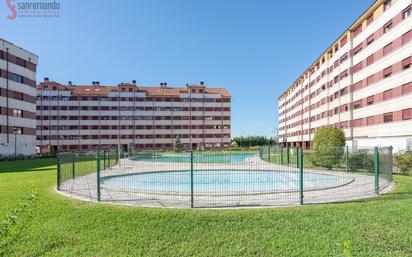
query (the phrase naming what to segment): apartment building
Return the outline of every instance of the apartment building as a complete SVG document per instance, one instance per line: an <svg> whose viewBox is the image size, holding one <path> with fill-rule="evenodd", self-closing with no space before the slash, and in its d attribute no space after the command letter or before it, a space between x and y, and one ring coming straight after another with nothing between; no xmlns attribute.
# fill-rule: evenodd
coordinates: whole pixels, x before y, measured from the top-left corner
<svg viewBox="0 0 412 257"><path fill-rule="evenodd" d="M98 82L94 82L90 85L75 85L70 82L66 85L46 79L37 86L37 143L42 153L61 151L84 151L119 147L122 151L161 149L173 149L177 136L185 149L203 149L224 148L230 145L230 136L231 116L230 103L231 97L226 89L206 87L204 83L182 87L169 87L166 82L157 87L146 87L137 85L135 81L112 86L103 86Z"/></svg>
<svg viewBox="0 0 412 257"><path fill-rule="evenodd" d="M346 31L313 62L278 99L279 119L279 135L281 144L310 148L316 129L325 126L336 126L344 130L348 145L355 148L360 147L369 147L379 145L392 145L396 151L412 146L412 72L411 65L412 45L411 41L412 35L411 0L378 0L371 5Z"/></svg>
<svg viewBox="0 0 412 257"><path fill-rule="evenodd" d="M0 38L0 156L34 155L36 151L35 131L36 127L36 69L38 58L36 55L13 44L5 40Z"/></svg>

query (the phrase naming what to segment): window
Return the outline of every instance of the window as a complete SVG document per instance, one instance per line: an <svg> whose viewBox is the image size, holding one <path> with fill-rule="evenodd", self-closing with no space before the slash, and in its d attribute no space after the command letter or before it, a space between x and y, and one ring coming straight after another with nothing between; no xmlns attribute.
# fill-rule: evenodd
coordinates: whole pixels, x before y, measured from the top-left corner
<svg viewBox="0 0 412 257"><path fill-rule="evenodd" d="M383 50L383 56L385 56L391 52L392 52L392 43L390 43L384 47Z"/></svg>
<svg viewBox="0 0 412 257"><path fill-rule="evenodd" d="M362 100L357 100L359 101L354 102L354 109L358 109L362 107Z"/></svg>
<svg viewBox="0 0 412 257"><path fill-rule="evenodd" d="M367 77L367 85L372 85L370 84L374 83L374 75L370 75L372 76Z"/></svg>
<svg viewBox="0 0 412 257"><path fill-rule="evenodd" d="M345 62L347 59L347 54L345 54L345 55L341 57L340 62L341 63Z"/></svg>
<svg viewBox="0 0 412 257"><path fill-rule="evenodd" d="M339 76L336 76L334 79L334 83L338 83L339 81Z"/></svg>
<svg viewBox="0 0 412 257"><path fill-rule="evenodd" d="M388 123L393 121L393 114L392 112L390 113L385 113L384 116L384 123Z"/></svg>
<svg viewBox="0 0 412 257"><path fill-rule="evenodd" d="M19 127L13 127L13 134L23 134L23 128Z"/></svg>
<svg viewBox="0 0 412 257"><path fill-rule="evenodd" d="M383 77L386 78L390 77L392 74L392 66L388 67L383 70Z"/></svg>
<svg viewBox="0 0 412 257"><path fill-rule="evenodd" d="M340 74L340 78L341 80L347 77L348 76L348 72L346 71L345 71Z"/></svg>
<svg viewBox="0 0 412 257"><path fill-rule="evenodd" d="M374 16L372 13L367 19L367 25L370 25L374 20Z"/></svg>
<svg viewBox="0 0 412 257"><path fill-rule="evenodd" d="M23 77L21 75L15 74L13 73L11 76L11 80L15 81L19 83L23 83Z"/></svg>
<svg viewBox="0 0 412 257"><path fill-rule="evenodd" d="M392 1L390 0L386 0L384 3L384 11L388 10L391 6L392 5Z"/></svg>
<svg viewBox="0 0 412 257"><path fill-rule="evenodd" d="M409 17L411 17L411 7L407 8L403 13L403 19L405 19Z"/></svg>
<svg viewBox="0 0 412 257"><path fill-rule="evenodd" d="M393 89L388 90L384 91L383 96L383 100L388 100L392 98L393 98Z"/></svg>
<svg viewBox="0 0 412 257"><path fill-rule="evenodd" d="M374 54L373 54L368 57L367 58L366 62L367 66L368 66L374 63Z"/></svg>
<svg viewBox="0 0 412 257"><path fill-rule="evenodd" d="M362 62L361 62L357 64L352 68L352 73L355 73L361 70L363 66Z"/></svg>
<svg viewBox="0 0 412 257"><path fill-rule="evenodd" d="M402 45L403 45L407 43L411 40L412 36L412 30L409 30L409 31L402 35Z"/></svg>
<svg viewBox="0 0 412 257"><path fill-rule="evenodd" d="M363 81L362 80L358 82L354 84L353 84L352 88L353 86L353 91L357 91L361 89L363 85Z"/></svg>
<svg viewBox="0 0 412 257"><path fill-rule="evenodd" d="M411 57L409 57L405 59L402 61L402 67L403 69L407 69L411 67Z"/></svg>
<svg viewBox="0 0 412 257"><path fill-rule="evenodd" d="M367 38L367 45L370 45L374 40L374 34L373 34Z"/></svg>
<svg viewBox="0 0 412 257"><path fill-rule="evenodd" d="M340 41L340 45L341 47L344 46L347 42L347 36L346 36Z"/></svg>
<svg viewBox="0 0 412 257"><path fill-rule="evenodd" d="M367 117L367 125L369 126L370 125L374 125L375 123L375 116L371 116Z"/></svg>
<svg viewBox="0 0 412 257"><path fill-rule="evenodd" d="M13 116L16 117L23 117L23 111L18 109L13 109Z"/></svg>
<svg viewBox="0 0 412 257"><path fill-rule="evenodd" d="M354 31L354 37L358 36L362 31L362 25L358 26Z"/></svg>
<svg viewBox="0 0 412 257"><path fill-rule="evenodd" d="M412 119L412 108L408 108L410 109L406 109L402 110L402 119L404 120L408 120Z"/></svg>
<svg viewBox="0 0 412 257"><path fill-rule="evenodd" d="M369 96L367 99L367 104L368 106L373 104L374 102L374 96Z"/></svg>
<svg viewBox="0 0 412 257"><path fill-rule="evenodd" d="M363 124L363 119L361 118L359 119L357 119L353 120L353 127L361 127Z"/></svg>
<svg viewBox="0 0 412 257"><path fill-rule="evenodd" d="M362 43L361 43L353 49L353 55L355 55L359 53L363 48Z"/></svg>
<svg viewBox="0 0 412 257"><path fill-rule="evenodd" d="M385 33L389 32L392 28L393 27L392 22L391 20L390 22L389 22L385 25L383 29L384 30L384 34Z"/></svg>
<svg viewBox="0 0 412 257"><path fill-rule="evenodd" d="M404 95L412 92L412 83L410 82L411 83L404 84L402 87L402 95Z"/></svg>

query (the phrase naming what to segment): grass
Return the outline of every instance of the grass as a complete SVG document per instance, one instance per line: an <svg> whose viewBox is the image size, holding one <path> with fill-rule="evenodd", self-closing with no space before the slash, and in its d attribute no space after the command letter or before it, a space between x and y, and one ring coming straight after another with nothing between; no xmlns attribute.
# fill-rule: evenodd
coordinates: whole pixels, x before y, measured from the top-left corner
<svg viewBox="0 0 412 257"><path fill-rule="evenodd" d="M412 177L395 176L397 187L393 193L374 199L349 203L320 205L287 208L232 210L184 210L124 207L83 202L67 198L58 194L54 190L56 175L55 159L36 160L0 163L0 231L7 231L0 234L0 256L206 256L341 256L343 245L351 245L350 250L354 256L412 256Z"/></svg>

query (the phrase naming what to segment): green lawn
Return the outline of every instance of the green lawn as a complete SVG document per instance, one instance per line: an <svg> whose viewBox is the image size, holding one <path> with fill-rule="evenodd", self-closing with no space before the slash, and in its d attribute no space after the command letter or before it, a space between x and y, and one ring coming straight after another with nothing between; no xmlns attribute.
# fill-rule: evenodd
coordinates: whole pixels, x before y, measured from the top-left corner
<svg viewBox="0 0 412 257"><path fill-rule="evenodd" d="M56 175L53 158L33 161L0 162L0 256L206 256L340 256L342 250L335 244L347 241L352 241L351 250L354 256L412 256L412 177L395 176L397 187L394 193L376 199L350 203L284 208L233 210L183 210L123 207L89 203L73 200L57 194L54 190ZM38 192L28 200L34 190Z"/></svg>

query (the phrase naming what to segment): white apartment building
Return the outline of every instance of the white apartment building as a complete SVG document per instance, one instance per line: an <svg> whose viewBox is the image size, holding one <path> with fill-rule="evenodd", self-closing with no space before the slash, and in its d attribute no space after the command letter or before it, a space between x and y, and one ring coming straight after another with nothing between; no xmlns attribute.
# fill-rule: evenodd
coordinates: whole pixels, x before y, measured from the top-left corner
<svg viewBox="0 0 412 257"><path fill-rule="evenodd" d="M37 86L37 143L42 153L62 151L83 151L114 148L119 147L124 151L136 150L173 149L177 136L185 149L217 149L229 147L230 143L231 115L230 105L231 97L226 89L206 87L203 82L197 85L187 85L183 87L170 87L165 83L161 83L159 87L148 87L137 85L135 81L114 86L102 85L98 82L94 82L90 85L75 85L70 82L66 85L46 79Z"/></svg>
<svg viewBox="0 0 412 257"><path fill-rule="evenodd" d="M280 142L286 145L310 148L316 129L325 126L334 126L342 128L345 133L348 145L352 147L393 146L395 151L412 147L412 71L411 66L412 44L412 33L411 0L378 0L371 5L334 43L324 51L304 73L278 98L279 116L279 130Z"/></svg>
<svg viewBox="0 0 412 257"><path fill-rule="evenodd" d="M29 52L5 40L0 38L0 156L34 155L36 151L35 131L36 125L36 70L38 58L35 54Z"/></svg>

